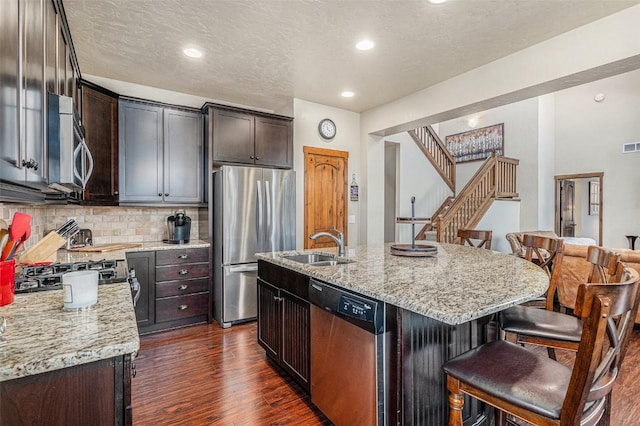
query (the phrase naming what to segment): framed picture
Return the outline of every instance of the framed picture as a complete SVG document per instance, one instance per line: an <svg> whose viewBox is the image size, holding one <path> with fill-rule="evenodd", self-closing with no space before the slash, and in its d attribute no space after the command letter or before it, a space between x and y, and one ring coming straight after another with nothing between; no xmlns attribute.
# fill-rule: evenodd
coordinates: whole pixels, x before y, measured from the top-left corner
<svg viewBox="0 0 640 426"><path fill-rule="evenodd" d="M600 197L600 183L595 181L589 181L589 215L599 215Z"/></svg>
<svg viewBox="0 0 640 426"><path fill-rule="evenodd" d="M494 125L461 133L450 135L445 137L445 145L454 158L457 163L480 160L490 157L494 151L500 156L504 155L503 123Z"/></svg>

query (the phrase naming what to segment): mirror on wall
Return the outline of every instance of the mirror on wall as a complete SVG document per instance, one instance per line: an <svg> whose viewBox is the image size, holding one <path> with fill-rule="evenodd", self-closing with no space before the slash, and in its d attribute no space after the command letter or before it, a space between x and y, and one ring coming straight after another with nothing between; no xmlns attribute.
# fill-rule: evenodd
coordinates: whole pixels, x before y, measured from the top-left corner
<svg viewBox="0 0 640 426"><path fill-rule="evenodd" d="M602 246L602 213L603 209L602 196L602 183L603 173L587 173L555 176L555 232L559 236L569 240L574 239L582 239L586 240L591 239Z"/></svg>

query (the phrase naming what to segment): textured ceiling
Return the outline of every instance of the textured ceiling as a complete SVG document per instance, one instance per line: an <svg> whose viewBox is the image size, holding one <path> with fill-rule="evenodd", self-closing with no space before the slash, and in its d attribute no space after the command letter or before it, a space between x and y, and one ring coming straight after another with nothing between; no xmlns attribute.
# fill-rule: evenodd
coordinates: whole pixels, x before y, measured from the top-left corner
<svg viewBox="0 0 640 426"><path fill-rule="evenodd" d="M640 2L609 0L453 0L434 6L426 1L283 0L63 0L82 73L206 97L215 100L272 110L281 110L291 103L293 97L360 112L419 90ZM364 36L373 39L377 46L369 52L358 52L353 45ZM187 45L200 47L205 53L202 59L187 59L181 51ZM340 98L342 90L353 90L357 95L350 99Z"/></svg>

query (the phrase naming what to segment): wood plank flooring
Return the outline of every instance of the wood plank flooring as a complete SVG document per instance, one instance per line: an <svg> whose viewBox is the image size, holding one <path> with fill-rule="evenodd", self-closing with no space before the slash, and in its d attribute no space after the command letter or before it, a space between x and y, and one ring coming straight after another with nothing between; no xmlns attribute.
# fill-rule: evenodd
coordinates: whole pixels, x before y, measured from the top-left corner
<svg viewBox="0 0 640 426"><path fill-rule="evenodd" d="M257 343L256 322L223 329L216 324L194 326L142 337L139 355L135 362L137 374L132 383L133 420L135 425L326 425L331 424L311 403L308 397L296 383L280 374L278 367L268 360L263 349Z"/></svg>
<svg viewBox="0 0 640 426"><path fill-rule="evenodd" d="M267 359L262 349L257 343L255 322L222 329L216 324L194 326L142 337L139 355L136 361L137 375L132 382L133 419L135 425L309 425L327 425L331 424L311 403L308 397L297 384L281 375L277 367ZM619 380L613 392L612 426L629 426L640 425L640 405L637 398L640 393L640 331L637 327L633 332L632 339L624 362Z"/></svg>

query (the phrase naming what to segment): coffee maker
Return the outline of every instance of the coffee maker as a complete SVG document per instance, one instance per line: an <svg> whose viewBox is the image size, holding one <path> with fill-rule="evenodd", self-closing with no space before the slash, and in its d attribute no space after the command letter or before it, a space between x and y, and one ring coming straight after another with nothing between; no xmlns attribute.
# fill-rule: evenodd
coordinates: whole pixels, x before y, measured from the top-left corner
<svg viewBox="0 0 640 426"><path fill-rule="evenodd" d="M188 243L190 238L191 220L186 214L184 210L176 210L174 215L168 217L167 222L168 238L166 242L174 244L181 244Z"/></svg>

